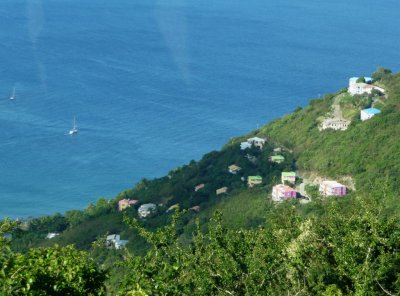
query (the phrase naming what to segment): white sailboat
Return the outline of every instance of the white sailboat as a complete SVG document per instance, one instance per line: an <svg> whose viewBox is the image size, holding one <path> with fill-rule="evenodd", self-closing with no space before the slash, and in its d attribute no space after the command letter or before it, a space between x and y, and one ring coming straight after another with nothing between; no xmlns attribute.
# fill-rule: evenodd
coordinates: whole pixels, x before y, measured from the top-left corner
<svg viewBox="0 0 400 296"><path fill-rule="evenodd" d="M73 125L72 129L70 129L68 134L70 135L74 135L78 133L78 130L76 124L76 120L74 116Z"/></svg>
<svg viewBox="0 0 400 296"><path fill-rule="evenodd" d="M15 100L16 98L16 94L15 93L16 89L14 86L12 94L9 98L11 100Z"/></svg>

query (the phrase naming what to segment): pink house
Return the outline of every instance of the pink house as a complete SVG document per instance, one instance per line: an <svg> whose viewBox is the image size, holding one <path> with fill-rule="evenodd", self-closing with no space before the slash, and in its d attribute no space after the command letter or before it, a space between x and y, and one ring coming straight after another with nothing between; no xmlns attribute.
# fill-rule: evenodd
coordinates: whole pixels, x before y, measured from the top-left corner
<svg viewBox="0 0 400 296"><path fill-rule="evenodd" d="M346 194L346 187L343 185L335 181L323 181L320 185L319 190L320 194L324 196L345 196Z"/></svg>
<svg viewBox="0 0 400 296"><path fill-rule="evenodd" d="M132 205L134 205L138 203L139 201L137 200L123 199L118 202L118 207L119 211L123 211L124 210Z"/></svg>
<svg viewBox="0 0 400 296"><path fill-rule="evenodd" d="M281 201L286 200L290 198L296 198L297 191L292 188L286 185L280 184L275 186L274 185L272 192L272 200L275 201Z"/></svg>

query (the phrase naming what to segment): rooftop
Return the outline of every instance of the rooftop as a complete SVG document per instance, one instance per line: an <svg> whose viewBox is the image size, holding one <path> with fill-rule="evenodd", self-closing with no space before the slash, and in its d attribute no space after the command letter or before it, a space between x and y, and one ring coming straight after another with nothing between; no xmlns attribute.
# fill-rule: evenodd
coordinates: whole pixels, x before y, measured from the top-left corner
<svg viewBox="0 0 400 296"><path fill-rule="evenodd" d="M369 108L367 109L362 110L362 111L367 113L370 114L378 114L382 112L378 109L374 108Z"/></svg>
<svg viewBox="0 0 400 296"><path fill-rule="evenodd" d="M296 173L294 172L282 172L282 176L286 177L287 176L296 176Z"/></svg>

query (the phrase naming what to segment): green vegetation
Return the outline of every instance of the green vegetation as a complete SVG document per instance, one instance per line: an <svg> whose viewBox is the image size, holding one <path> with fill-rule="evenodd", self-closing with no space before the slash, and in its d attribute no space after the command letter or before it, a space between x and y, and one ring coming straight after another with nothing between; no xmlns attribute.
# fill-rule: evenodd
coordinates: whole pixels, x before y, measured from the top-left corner
<svg viewBox="0 0 400 296"><path fill-rule="evenodd" d="M380 68L372 76L378 85L386 90L385 95L374 93L369 96L350 96L344 91L311 101L309 106L301 108L245 136L233 139L219 151L208 153L200 161L195 161L171 171L167 176L151 180L144 179L133 188L122 192L113 200L100 199L83 211L76 211L14 223L7 220L1 223L0 246L3 250L0 259L0 285L4 294L51 295L100 295L105 293L127 295L168 295L193 293L197 295L280 295L284 294L311 295L374 295L400 293L399 230L399 205L398 201L400 172L400 74L393 74L387 69ZM305 188L314 201L304 205L296 200L277 205L268 199L272 186L280 181L281 171L295 171L335 179L353 179L357 190L342 199L321 199L316 186L309 185ZM352 118L352 123L346 131L318 130L319 119L331 112L333 103L339 103L346 118ZM129 241L126 250L117 250L106 247L105 236L116 232ZM154 217L144 220L138 219L137 208L148 201L158 205L158 212ZM243 151L239 149L240 142L254 136L266 138L268 143L261 150L255 147ZM362 123L358 118L359 110L372 105L381 107L382 113ZM136 199L141 202L121 213L117 211L117 203L122 198ZM247 189L247 176L262 176L263 184ZM279 164L270 162L269 157L278 154L284 156L285 161ZM180 206L179 219L166 209L175 204ZM227 167L233 163L242 168L236 174L230 174ZM229 193L217 196L216 189L227 186ZM56 232L61 234L52 240L45 239L48 232ZM3 238L3 232L13 234L11 242ZM205 187L195 192L194 187L204 183ZM200 206L200 213L189 209L194 206ZM282 147L282 152L273 152L275 147Z"/></svg>

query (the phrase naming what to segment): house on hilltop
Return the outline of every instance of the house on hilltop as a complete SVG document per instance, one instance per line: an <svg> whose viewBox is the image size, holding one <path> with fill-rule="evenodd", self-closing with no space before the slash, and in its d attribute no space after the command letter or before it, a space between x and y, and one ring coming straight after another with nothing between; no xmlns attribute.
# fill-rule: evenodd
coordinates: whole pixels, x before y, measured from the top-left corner
<svg viewBox="0 0 400 296"><path fill-rule="evenodd" d="M320 185L319 190L320 194L324 196L345 196L346 194L346 186L343 185L335 181L323 181Z"/></svg>
<svg viewBox="0 0 400 296"><path fill-rule="evenodd" d="M369 119L376 115L381 113L382 112L378 109L374 108L369 108L367 109L361 110L360 115L361 120L364 121Z"/></svg>
<svg viewBox="0 0 400 296"><path fill-rule="evenodd" d="M272 200L275 201L282 201L286 200L290 198L296 198L297 192L292 188L288 186L283 184L278 184L280 185L273 186L272 195Z"/></svg>
<svg viewBox="0 0 400 296"><path fill-rule="evenodd" d="M247 139L247 142L252 145L261 149L262 149L265 144L266 140L267 139L256 137L251 138Z"/></svg>
<svg viewBox="0 0 400 296"><path fill-rule="evenodd" d="M358 82L356 81L360 78L356 77L353 77L349 79L349 83L348 92L352 95L354 95L371 94L373 90L377 90L382 93L386 93L384 89L377 86L371 84L372 82L372 78L368 77L364 77L366 83L362 82Z"/></svg>

